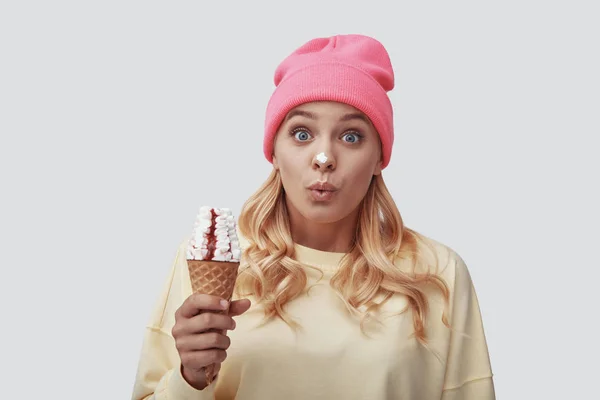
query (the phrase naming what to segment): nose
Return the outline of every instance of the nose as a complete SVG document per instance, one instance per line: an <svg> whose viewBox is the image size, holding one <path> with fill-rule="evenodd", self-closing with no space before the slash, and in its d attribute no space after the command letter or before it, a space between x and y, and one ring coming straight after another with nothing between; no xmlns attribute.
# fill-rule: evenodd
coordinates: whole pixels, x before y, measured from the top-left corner
<svg viewBox="0 0 600 400"><path fill-rule="evenodd" d="M312 161L313 169L318 170L326 171L327 170L334 170L336 166L336 162L334 158L329 151L328 153L323 152L319 152L314 156Z"/></svg>

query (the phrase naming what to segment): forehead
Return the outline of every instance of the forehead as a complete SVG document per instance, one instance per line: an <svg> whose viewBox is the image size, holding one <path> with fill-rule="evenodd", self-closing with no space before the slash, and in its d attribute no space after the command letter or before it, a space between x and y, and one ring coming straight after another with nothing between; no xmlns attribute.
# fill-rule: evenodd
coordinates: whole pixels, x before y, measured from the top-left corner
<svg viewBox="0 0 600 400"><path fill-rule="evenodd" d="M361 113L361 111L354 107L348 104L339 102L331 101L312 101L314 102L309 102L296 106L293 110L299 109L313 111L317 112L320 111L327 111L343 113L347 113L354 112Z"/></svg>
<svg viewBox="0 0 600 400"><path fill-rule="evenodd" d="M295 117L302 117L316 120L323 119L332 119L344 121L351 120L361 120L367 124L371 125L369 118L362 112L358 109L348 104L330 101L316 101L314 102L304 103L290 110L286 115L284 122Z"/></svg>

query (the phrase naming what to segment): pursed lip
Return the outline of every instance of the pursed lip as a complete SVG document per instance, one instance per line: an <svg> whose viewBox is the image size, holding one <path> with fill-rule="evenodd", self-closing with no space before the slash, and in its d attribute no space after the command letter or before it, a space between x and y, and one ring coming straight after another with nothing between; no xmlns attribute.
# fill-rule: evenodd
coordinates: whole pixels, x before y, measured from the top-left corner
<svg viewBox="0 0 600 400"><path fill-rule="evenodd" d="M338 188L331 184L327 182L317 182L312 184L307 188L311 190L316 190L334 192L338 190Z"/></svg>

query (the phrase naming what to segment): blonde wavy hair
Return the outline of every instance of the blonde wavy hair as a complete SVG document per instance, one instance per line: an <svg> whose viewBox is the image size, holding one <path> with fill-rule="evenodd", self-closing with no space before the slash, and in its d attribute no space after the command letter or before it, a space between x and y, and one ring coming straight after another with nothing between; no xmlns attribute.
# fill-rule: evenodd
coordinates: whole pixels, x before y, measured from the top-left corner
<svg viewBox="0 0 600 400"><path fill-rule="evenodd" d="M375 175L364 198L359 206L359 216L351 249L341 260L339 269L331 279L330 285L336 291L352 314L361 316L360 326L364 333L364 324L367 319L373 318L383 302L395 294L405 295L409 304L400 314L411 308L414 334L419 343L428 348L425 328L430 306L424 288L431 286L440 291L445 301L445 308L441 319L449 329L447 314L449 299L449 290L443 279L428 268L418 268L424 261L423 254L426 241L416 232L406 227L381 175ZM243 205L238 224L240 232L248 241L242 257L243 266L237 282L236 293L244 296L251 295L264 306L265 321L278 317L294 328L299 327L284 310L284 305L303 293L307 286L306 266L294 259L294 244L292 240L283 186L279 172L274 168L267 180ZM405 259L413 262L412 273L404 272L393 263L397 259ZM374 301L377 295L383 295L383 301ZM365 306L367 310L360 313L359 308Z"/></svg>

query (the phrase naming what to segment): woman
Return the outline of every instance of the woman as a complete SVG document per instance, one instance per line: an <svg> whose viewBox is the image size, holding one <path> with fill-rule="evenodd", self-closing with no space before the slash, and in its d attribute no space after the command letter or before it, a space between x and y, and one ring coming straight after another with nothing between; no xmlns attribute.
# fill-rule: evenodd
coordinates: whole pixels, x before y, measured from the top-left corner
<svg viewBox="0 0 600 400"><path fill-rule="evenodd" d="M244 250L235 295L228 317L210 312L222 308L219 298L191 293L183 242L145 337L134 390L133 399L422 399L494 399L494 389L490 362L477 299L466 265L459 255L450 248L405 227L380 173L390 162L394 135L392 107L387 94L394 87L394 76L388 53L377 40L363 35L341 35L308 41L283 61L275 72L276 89L267 106L264 142L265 157L273 164L273 172L260 189L245 203L238 224ZM218 372L210 386L206 383L203 367L216 362ZM206 331L213 328L227 330L227 335Z"/></svg>

